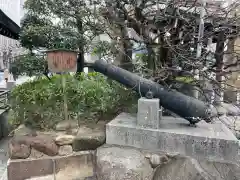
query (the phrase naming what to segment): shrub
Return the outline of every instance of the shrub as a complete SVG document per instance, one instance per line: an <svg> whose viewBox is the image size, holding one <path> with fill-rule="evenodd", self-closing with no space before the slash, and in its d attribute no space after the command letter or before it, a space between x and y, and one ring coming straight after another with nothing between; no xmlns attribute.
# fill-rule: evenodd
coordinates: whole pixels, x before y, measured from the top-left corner
<svg viewBox="0 0 240 180"><path fill-rule="evenodd" d="M90 73L88 74L81 74L79 78L69 75L64 75L66 79L66 92L69 115L70 119L81 120L91 120L96 121L102 118L113 118L114 115L120 111L124 110L131 109L135 102L136 94L124 88L119 84L109 80L100 74L96 73ZM10 98L10 103L13 113L11 116L11 124L18 125L22 123L29 125L35 128L44 129L48 129L53 128L56 123L64 119L63 102L63 96L64 92L62 86L62 79L61 75L56 75L49 80L43 77L27 82L13 89Z"/></svg>

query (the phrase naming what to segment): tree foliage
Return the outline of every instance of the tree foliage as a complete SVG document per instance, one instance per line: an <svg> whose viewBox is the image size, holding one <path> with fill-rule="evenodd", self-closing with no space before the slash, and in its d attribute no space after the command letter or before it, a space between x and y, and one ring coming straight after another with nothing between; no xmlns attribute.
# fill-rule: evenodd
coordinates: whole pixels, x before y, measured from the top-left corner
<svg viewBox="0 0 240 180"><path fill-rule="evenodd" d="M30 53L30 54L21 55L17 57L15 57L15 61L10 64L10 73L12 73L14 77L17 77L23 75L30 76L40 76L46 73L47 73L47 63L44 57L42 56L38 56Z"/></svg>
<svg viewBox="0 0 240 180"><path fill-rule="evenodd" d="M50 48L52 47L52 44L56 44L57 42L57 38L55 32L56 27L54 27L52 23L46 19L42 18L41 20L37 15L31 14L26 14L25 18L22 21L21 28L20 41L22 45L23 46L28 49L32 50L32 49L41 47Z"/></svg>
<svg viewBox="0 0 240 180"><path fill-rule="evenodd" d="M65 49L74 50L78 51L78 61L77 72L83 71L84 57L84 53L88 48L88 42L94 37L86 22L91 21L91 17L89 20L89 8L85 5L84 1L68 0L63 1L57 0L25 0L25 8L27 12L26 16L22 22L22 28L20 36L21 45L31 50L40 48L49 49Z"/></svg>
<svg viewBox="0 0 240 180"><path fill-rule="evenodd" d="M201 93L205 93L204 88L214 92L219 96L224 89L222 83L229 87L228 81L233 71L240 71L236 66L239 62L239 52L236 51L238 45L233 43L239 38L239 12L240 4L239 0L226 3L222 1L212 3L210 2L183 0L185 1L172 0L168 1L145 0L133 1L122 1L118 0L110 1L106 0L105 6L101 6L101 11L102 17L106 20L102 25L102 29L108 29L113 38L117 37L119 51L124 52L125 56L122 60L123 64L127 64L132 63L127 61L131 56L131 52L138 51L132 45L133 42L139 44L139 47L144 49L148 52L144 52L143 59L138 62L136 67L139 72L169 88L176 88L175 83L183 83L178 81L178 77L186 76L192 79L191 83L197 87ZM129 36L129 31L134 32Z"/></svg>
<svg viewBox="0 0 240 180"><path fill-rule="evenodd" d="M232 72L231 68L238 64L239 54L234 51L232 47L226 51L224 47L227 41L232 42L236 40L239 35L239 15L237 12L240 4L238 0L227 4L223 2L209 3L203 4L197 1L184 0L182 1L172 0L168 1L142 0L137 1L129 0L82 1L76 0L27 0L25 6L29 16L37 17L38 21L32 17L28 23L23 22L22 39L22 43L27 47L37 47L54 48L58 46L68 47L73 49L78 48L81 53L85 52L90 49L100 54L99 50L104 51L104 56L107 54L115 56L115 63L130 71L138 71L160 83L171 88L178 76L191 76L195 85L203 89L202 83L198 78L199 76L221 89L221 82L224 76L226 80ZM110 44L99 43L104 48L92 47L96 45L91 43L93 38L100 34L107 34L111 40ZM144 50L144 55L138 57L138 61L133 62L132 58L134 53L141 51ZM227 59L232 59L232 62L224 63L223 60L227 55ZM216 46L215 50L210 49L214 43ZM198 25L203 23L203 27ZM218 78L213 78L215 74ZM205 16L200 17L201 13ZM140 61L139 57L143 57Z"/></svg>
<svg viewBox="0 0 240 180"><path fill-rule="evenodd" d="M23 46L30 48L32 47L37 48L41 47L49 49L64 48L76 50L85 46L91 37L91 35L85 33L90 30L86 23L88 20L89 12L88 14L89 8L82 1L64 0L66 1L54 0L27 0L25 3L25 8L27 11L26 17L24 18L22 22L21 41Z"/></svg>

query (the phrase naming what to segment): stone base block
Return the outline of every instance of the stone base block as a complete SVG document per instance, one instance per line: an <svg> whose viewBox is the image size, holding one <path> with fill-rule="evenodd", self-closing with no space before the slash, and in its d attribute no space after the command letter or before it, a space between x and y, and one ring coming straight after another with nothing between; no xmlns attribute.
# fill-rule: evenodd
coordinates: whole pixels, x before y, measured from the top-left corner
<svg viewBox="0 0 240 180"><path fill-rule="evenodd" d="M128 146L138 148L149 150L155 152L164 152L182 155L192 157L196 159L204 159L212 161L225 162L234 162L239 161L239 154L238 156L239 144L237 138L233 134L225 125L220 122L217 122L213 124L207 124L206 122L202 121L197 124L197 127L190 127L189 122L181 118L169 117L163 117L160 123L160 129L153 129L140 127L136 125L137 117L124 113L122 113L112 121L106 125L106 143L108 144Z"/></svg>
<svg viewBox="0 0 240 180"><path fill-rule="evenodd" d="M49 178L54 173L56 173L56 179L59 180L76 179L84 176L88 177L94 175L94 165L95 160L94 156L94 152L90 151L83 151L81 152L77 152L71 155L65 156L61 156L49 157L38 159L31 159L13 160L9 160L7 169L8 173L8 180L16 180L33 179L46 176L45 177Z"/></svg>

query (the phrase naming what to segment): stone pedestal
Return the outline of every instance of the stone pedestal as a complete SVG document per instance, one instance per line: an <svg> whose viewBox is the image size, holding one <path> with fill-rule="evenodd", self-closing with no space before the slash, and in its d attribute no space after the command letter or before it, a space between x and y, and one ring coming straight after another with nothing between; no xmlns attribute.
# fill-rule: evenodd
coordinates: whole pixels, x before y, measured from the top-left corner
<svg viewBox="0 0 240 180"><path fill-rule="evenodd" d="M159 99L152 99L140 98L138 102L138 106L137 121L137 125L142 127L146 127L156 129L160 128L159 127L159 121L161 117L160 109L159 105L160 103Z"/></svg>
<svg viewBox="0 0 240 180"><path fill-rule="evenodd" d="M199 122L196 127L190 127L189 122L181 118L167 117L163 116L159 123L159 129L154 128L142 127L138 125L139 121L143 124L145 123L138 117L124 113L121 114L112 121L106 125L106 143L110 144L127 146L149 150L153 152L164 152L183 155L192 157L196 159L204 159L221 162L239 162L239 154L238 156L239 144L237 138L233 134L226 126L219 121L213 124L208 124L204 121Z"/></svg>

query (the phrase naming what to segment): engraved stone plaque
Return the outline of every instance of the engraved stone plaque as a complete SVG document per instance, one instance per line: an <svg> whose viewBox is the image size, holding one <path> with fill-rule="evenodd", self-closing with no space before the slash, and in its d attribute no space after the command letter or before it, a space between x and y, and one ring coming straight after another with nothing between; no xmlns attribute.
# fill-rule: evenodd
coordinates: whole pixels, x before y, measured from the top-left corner
<svg viewBox="0 0 240 180"><path fill-rule="evenodd" d="M137 125L142 127L146 127L150 128L157 129L159 128L160 112L160 108L159 106L160 100L156 98L152 99L140 98L138 101L138 108L137 121Z"/></svg>

